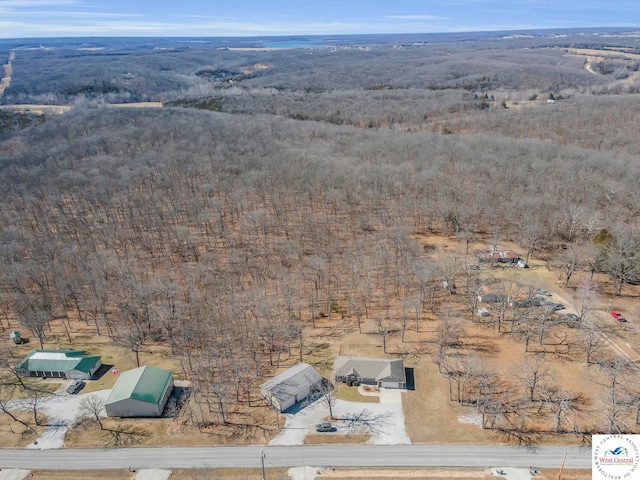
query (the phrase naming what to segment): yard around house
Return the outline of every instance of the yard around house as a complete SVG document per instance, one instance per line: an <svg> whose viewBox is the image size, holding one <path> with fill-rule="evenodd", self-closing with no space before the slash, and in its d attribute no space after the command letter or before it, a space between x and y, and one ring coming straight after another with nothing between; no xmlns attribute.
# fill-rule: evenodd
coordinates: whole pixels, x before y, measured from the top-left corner
<svg viewBox="0 0 640 480"><path fill-rule="evenodd" d="M407 367L414 368L415 390L401 394L407 433L412 443L492 443L503 439L474 423L479 413L471 406L463 406L449 399L449 383L433 362L434 340L440 322L439 315L428 314L420 322L417 333L412 325L406 330L404 343L397 327L387 338L387 351L393 356L403 356ZM219 425L202 431L188 423L184 417L155 419L106 419L105 424L113 428L124 425L139 428L146 433L138 441L138 445L161 446L267 443L279 433L275 415L268 407L260 406L248 410L256 422L266 427L241 434L231 425ZM309 356L304 360L316 365L325 376L329 376L334 355L357 354L365 356L384 356L383 347L373 319L364 320L359 334L354 318L333 314L316 319L316 328L307 326ZM463 350L481 352L487 363L504 377L513 377L514 369L529 355L524 350L524 345L481 324L469 322L463 307L450 302L448 306L450 314L460 317L465 330ZM45 348L75 348L102 355L104 364L114 366L121 372L135 367L135 354L106 337L91 335L84 324L75 322L78 331L72 343L68 342L61 327L52 321L53 332ZM486 273L489 287L499 281L520 282L548 289L570 307L577 292L557 286L555 273L547 267L544 261L533 258L528 269L482 267ZM547 355L549 366L558 380L567 388L588 394L592 387L589 378L591 370L579 357L579 350L569 354ZM95 424L83 421L66 435L65 446L104 446L104 435ZM166 346L148 342L139 353L140 362L173 370L180 376L179 365ZM632 352L640 343L638 324L632 314L627 326L617 324L602 314L610 324L610 336L617 341L624 339L625 348ZM426 251L441 255L462 255L463 243L441 237L431 236L423 240L433 245ZM357 388L339 385L336 391L337 398L345 402L378 403L378 397L360 395ZM118 377L109 370L100 379L88 381L81 395L111 388ZM50 391L63 388L67 382L56 379L27 379ZM626 312L637 312L635 297L631 294L616 300L616 307ZM16 361L33 348L32 344L11 346L11 354ZM336 438L309 432L309 443L338 442ZM33 435L11 438L7 446L25 446L33 441ZM566 435L558 439L547 435L543 441L550 443L574 442L579 440ZM366 441L367 435L355 434L343 437L346 443ZM581 414L582 421L593 420L588 410ZM576 286L582 281L583 273L577 273L574 280ZM599 311L606 312L607 305L602 300ZM476 250L483 248L483 243L471 245ZM628 290L633 293L638 288L630 286Z"/></svg>

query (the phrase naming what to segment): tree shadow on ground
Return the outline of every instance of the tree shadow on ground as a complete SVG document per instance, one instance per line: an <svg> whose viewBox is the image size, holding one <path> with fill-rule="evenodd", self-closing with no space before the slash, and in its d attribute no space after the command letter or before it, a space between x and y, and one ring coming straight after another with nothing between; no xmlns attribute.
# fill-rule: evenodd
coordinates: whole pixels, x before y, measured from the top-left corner
<svg viewBox="0 0 640 480"><path fill-rule="evenodd" d="M184 407L187 403L191 395L193 389L189 387L178 386L174 386L162 414L163 418L178 418Z"/></svg>

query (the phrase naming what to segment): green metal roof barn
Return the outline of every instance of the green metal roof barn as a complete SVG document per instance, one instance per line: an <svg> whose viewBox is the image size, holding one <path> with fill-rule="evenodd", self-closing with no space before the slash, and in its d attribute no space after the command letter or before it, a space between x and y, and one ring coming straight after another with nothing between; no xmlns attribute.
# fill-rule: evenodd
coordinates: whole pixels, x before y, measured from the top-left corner
<svg viewBox="0 0 640 480"><path fill-rule="evenodd" d="M171 392L173 388L173 372L150 366L143 366L138 368L122 373L118 379L107 400L105 406L108 416L121 417L156 417L161 415Z"/></svg>

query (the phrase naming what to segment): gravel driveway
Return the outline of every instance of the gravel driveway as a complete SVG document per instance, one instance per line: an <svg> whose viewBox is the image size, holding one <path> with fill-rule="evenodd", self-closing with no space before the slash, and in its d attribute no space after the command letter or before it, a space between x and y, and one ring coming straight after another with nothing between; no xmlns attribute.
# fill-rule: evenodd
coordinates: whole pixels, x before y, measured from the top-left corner
<svg viewBox="0 0 640 480"><path fill-rule="evenodd" d="M111 392L110 388L90 393L75 395L70 395L63 393L57 394L38 400L38 411L46 416L48 425L40 437L25 448L32 449L55 449L64 447L64 438L67 432L70 428L81 420L80 406L83 399L93 395L105 401ZM32 408L32 400L20 400L10 403L9 408L16 410L24 409L28 410Z"/></svg>

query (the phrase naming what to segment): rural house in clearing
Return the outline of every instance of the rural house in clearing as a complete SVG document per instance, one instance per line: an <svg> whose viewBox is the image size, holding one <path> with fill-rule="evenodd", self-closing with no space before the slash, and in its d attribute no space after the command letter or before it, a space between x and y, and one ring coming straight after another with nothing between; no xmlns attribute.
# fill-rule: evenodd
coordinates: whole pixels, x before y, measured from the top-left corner
<svg viewBox="0 0 640 480"><path fill-rule="evenodd" d="M150 366L143 366L121 374L111 392L105 404L107 415L113 417L160 417L173 389L173 372Z"/></svg>
<svg viewBox="0 0 640 480"><path fill-rule="evenodd" d="M85 351L65 350L34 350L17 365L17 373L22 376L49 377L75 379L89 379L98 371L102 364L100 356L87 356Z"/></svg>
<svg viewBox="0 0 640 480"><path fill-rule="evenodd" d="M491 251L484 254L480 256L479 260L482 262L486 262L508 264L513 264L511 265L522 263L524 264L524 262L518 254L510 250L500 251L493 249Z"/></svg>
<svg viewBox="0 0 640 480"><path fill-rule="evenodd" d="M313 391L319 388L323 380L319 373L311 366L305 363L300 363L286 370L260 386L260 391L263 397L276 409L281 412L310 396Z"/></svg>
<svg viewBox="0 0 640 480"><path fill-rule="evenodd" d="M334 361L334 369L333 374L336 382L357 382L362 384L375 385L379 387L406 389L406 374L403 359L390 359L344 356L337 356Z"/></svg>

